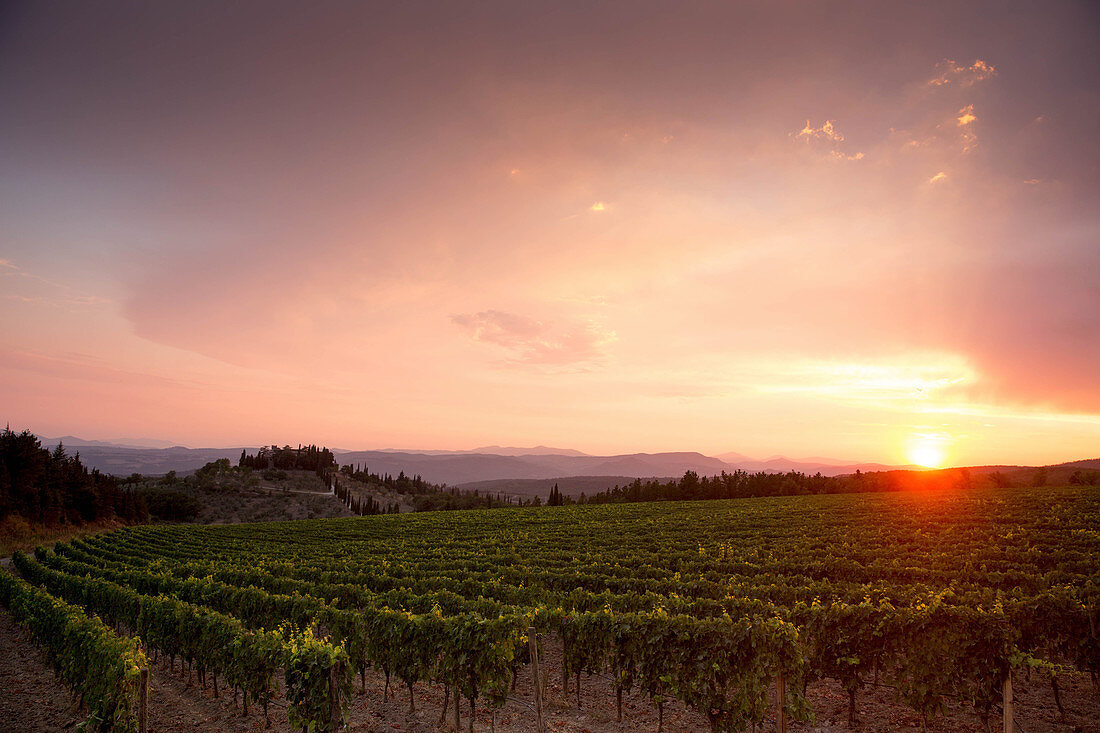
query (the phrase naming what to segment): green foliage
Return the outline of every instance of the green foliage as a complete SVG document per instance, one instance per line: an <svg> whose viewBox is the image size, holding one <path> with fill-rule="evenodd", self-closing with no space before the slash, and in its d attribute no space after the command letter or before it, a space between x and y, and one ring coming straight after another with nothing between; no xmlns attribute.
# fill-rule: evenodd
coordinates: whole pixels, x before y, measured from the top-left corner
<svg viewBox="0 0 1100 733"><path fill-rule="evenodd" d="M477 613L447 618L441 625L441 655L439 673L441 679L457 687L461 694L472 701L484 695L494 707L503 705L511 682L511 664L517 646L522 643L522 633L526 626L526 618L514 616L510 617L484 618Z"/></svg>
<svg viewBox="0 0 1100 733"><path fill-rule="evenodd" d="M149 526L72 541L15 561L23 575L112 622L122 620L155 647L219 671L260 702L274 695L275 669L286 668L291 714L299 727L327 726L332 709L328 670L338 669L339 711L345 710L353 673L372 665L410 686L430 679L448 685L469 701L502 704L518 665L528 662L527 631L561 635L569 674L609 674L620 689L639 689L659 705L676 698L698 711L715 731L733 731L764 722L776 675L787 679L786 711L796 720L810 717L801 682L811 677L836 679L850 694L853 713L857 693L873 675L898 688L900 698L927 719L938 713L948 695L969 701L988 718L1010 669L1023 665L1055 675L1067 667L1098 671L1096 574L1100 571L1100 497L1088 488L971 490L931 495L783 498L744 501L559 507L549 511L475 512L215 527Z"/></svg>
<svg viewBox="0 0 1100 733"><path fill-rule="evenodd" d="M200 501L195 497L183 492L160 488L151 488L138 491L138 495L144 500L152 518L168 521L190 521L197 517L201 511L202 506Z"/></svg>
<svg viewBox="0 0 1100 733"><path fill-rule="evenodd" d="M95 729L112 733L130 733L137 730L136 701L140 672L148 666L139 640L119 637L97 618L88 616L79 608L60 601L46 592L4 572L0 574L0 602L10 610L15 620L27 628L38 643L45 649L48 659L59 675L88 704L90 713L88 721Z"/></svg>
<svg viewBox="0 0 1100 733"><path fill-rule="evenodd" d="M309 628L302 632L291 635L287 641L284 660L287 689L286 693L289 720L292 727L313 731L327 730L335 708L342 723L347 722L352 684L352 671L347 654L341 646L335 646L315 637ZM333 701L333 692L338 696Z"/></svg>
<svg viewBox="0 0 1100 733"><path fill-rule="evenodd" d="M17 552L12 561L21 574L58 595L80 604L112 622L122 622L135 629L151 645L166 654L196 661L201 667L224 675L228 681L244 690L257 702L264 704L275 694L275 673L280 666L287 670L288 698L303 701L295 710L296 720L321 726L329 720L327 709L321 717L309 718L316 713L314 702L327 694L328 677L322 682L314 669L323 655L346 662L344 672L350 682L339 689L351 688L346 652L324 641L313 638L311 632L291 636L289 640L281 633L248 628L237 618L166 595L144 595L125 586L90 576L79 576L55 571Z"/></svg>

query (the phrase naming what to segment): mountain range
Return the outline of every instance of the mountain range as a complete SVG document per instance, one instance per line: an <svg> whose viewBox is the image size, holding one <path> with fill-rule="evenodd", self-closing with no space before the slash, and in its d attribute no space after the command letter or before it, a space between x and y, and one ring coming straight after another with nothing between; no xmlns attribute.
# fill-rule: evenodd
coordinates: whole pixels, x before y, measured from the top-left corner
<svg viewBox="0 0 1100 733"><path fill-rule="evenodd" d="M507 479L528 480L567 477L652 478L678 477L687 471L710 475L737 470L779 472L798 471L831 475L905 467L868 463L852 463L818 458L801 461L778 456L759 461L734 452L713 457L694 452L639 453L605 456L589 455L577 450L540 446L533 448L488 446L479 449L456 451L433 451L388 449L363 451L335 450L339 464L364 466L374 473L418 475L431 482L451 485ZM68 448L79 452L84 463L103 472L122 476L134 473L161 474L170 471L184 472L194 470L213 460L228 458L235 464L243 449L253 453L257 447L195 448L159 444L155 441L126 440L112 441L86 440L72 436L49 438L40 436L43 445L50 448L61 442Z"/></svg>

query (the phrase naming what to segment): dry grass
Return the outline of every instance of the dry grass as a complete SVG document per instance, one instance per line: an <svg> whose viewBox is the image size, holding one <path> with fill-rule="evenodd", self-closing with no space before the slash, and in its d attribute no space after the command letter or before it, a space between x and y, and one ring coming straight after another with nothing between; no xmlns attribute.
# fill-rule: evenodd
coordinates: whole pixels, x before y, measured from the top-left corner
<svg viewBox="0 0 1100 733"><path fill-rule="evenodd" d="M33 523L18 515L9 515L0 521L0 556L5 557L16 551L30 552L35 546L51 544L58 541L65 541L73 538L113 530L124 525L116 519L98 521L77 526L69 524L47 525Z"/></svg>

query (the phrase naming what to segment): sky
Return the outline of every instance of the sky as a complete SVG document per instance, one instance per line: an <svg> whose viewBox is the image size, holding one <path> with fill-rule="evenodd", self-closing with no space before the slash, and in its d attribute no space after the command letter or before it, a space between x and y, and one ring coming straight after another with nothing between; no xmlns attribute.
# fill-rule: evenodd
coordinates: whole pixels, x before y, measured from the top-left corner
<svg viewBox="0 0 1100 733"><path fill-rule="evenodd" d="M315 442L342 448L468 449L483 445L552 445L603 454L681 450L956 465L1048 463L1100 456L1100 10L1088 2L826 2L632 3L4 3L0 19L0 420L43 435L159 438L194 446Z"/></svg>

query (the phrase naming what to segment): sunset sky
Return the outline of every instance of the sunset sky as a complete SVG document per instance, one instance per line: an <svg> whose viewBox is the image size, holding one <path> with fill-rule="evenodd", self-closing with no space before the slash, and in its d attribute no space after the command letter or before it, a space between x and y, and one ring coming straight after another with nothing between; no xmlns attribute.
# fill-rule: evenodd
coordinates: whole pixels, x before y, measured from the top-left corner
<svg viewBox="0 0 1100 733"><path fill-rule="evenodd" d="M316 442L343 448L473 448L485 444L562 446L598 453L676 450L948 464L1047 463L1100 456L1100 12L1093 3L346 3L135 3L5 3L0 11L0 421L46 435L159 438L194 446Z"/></svg>

